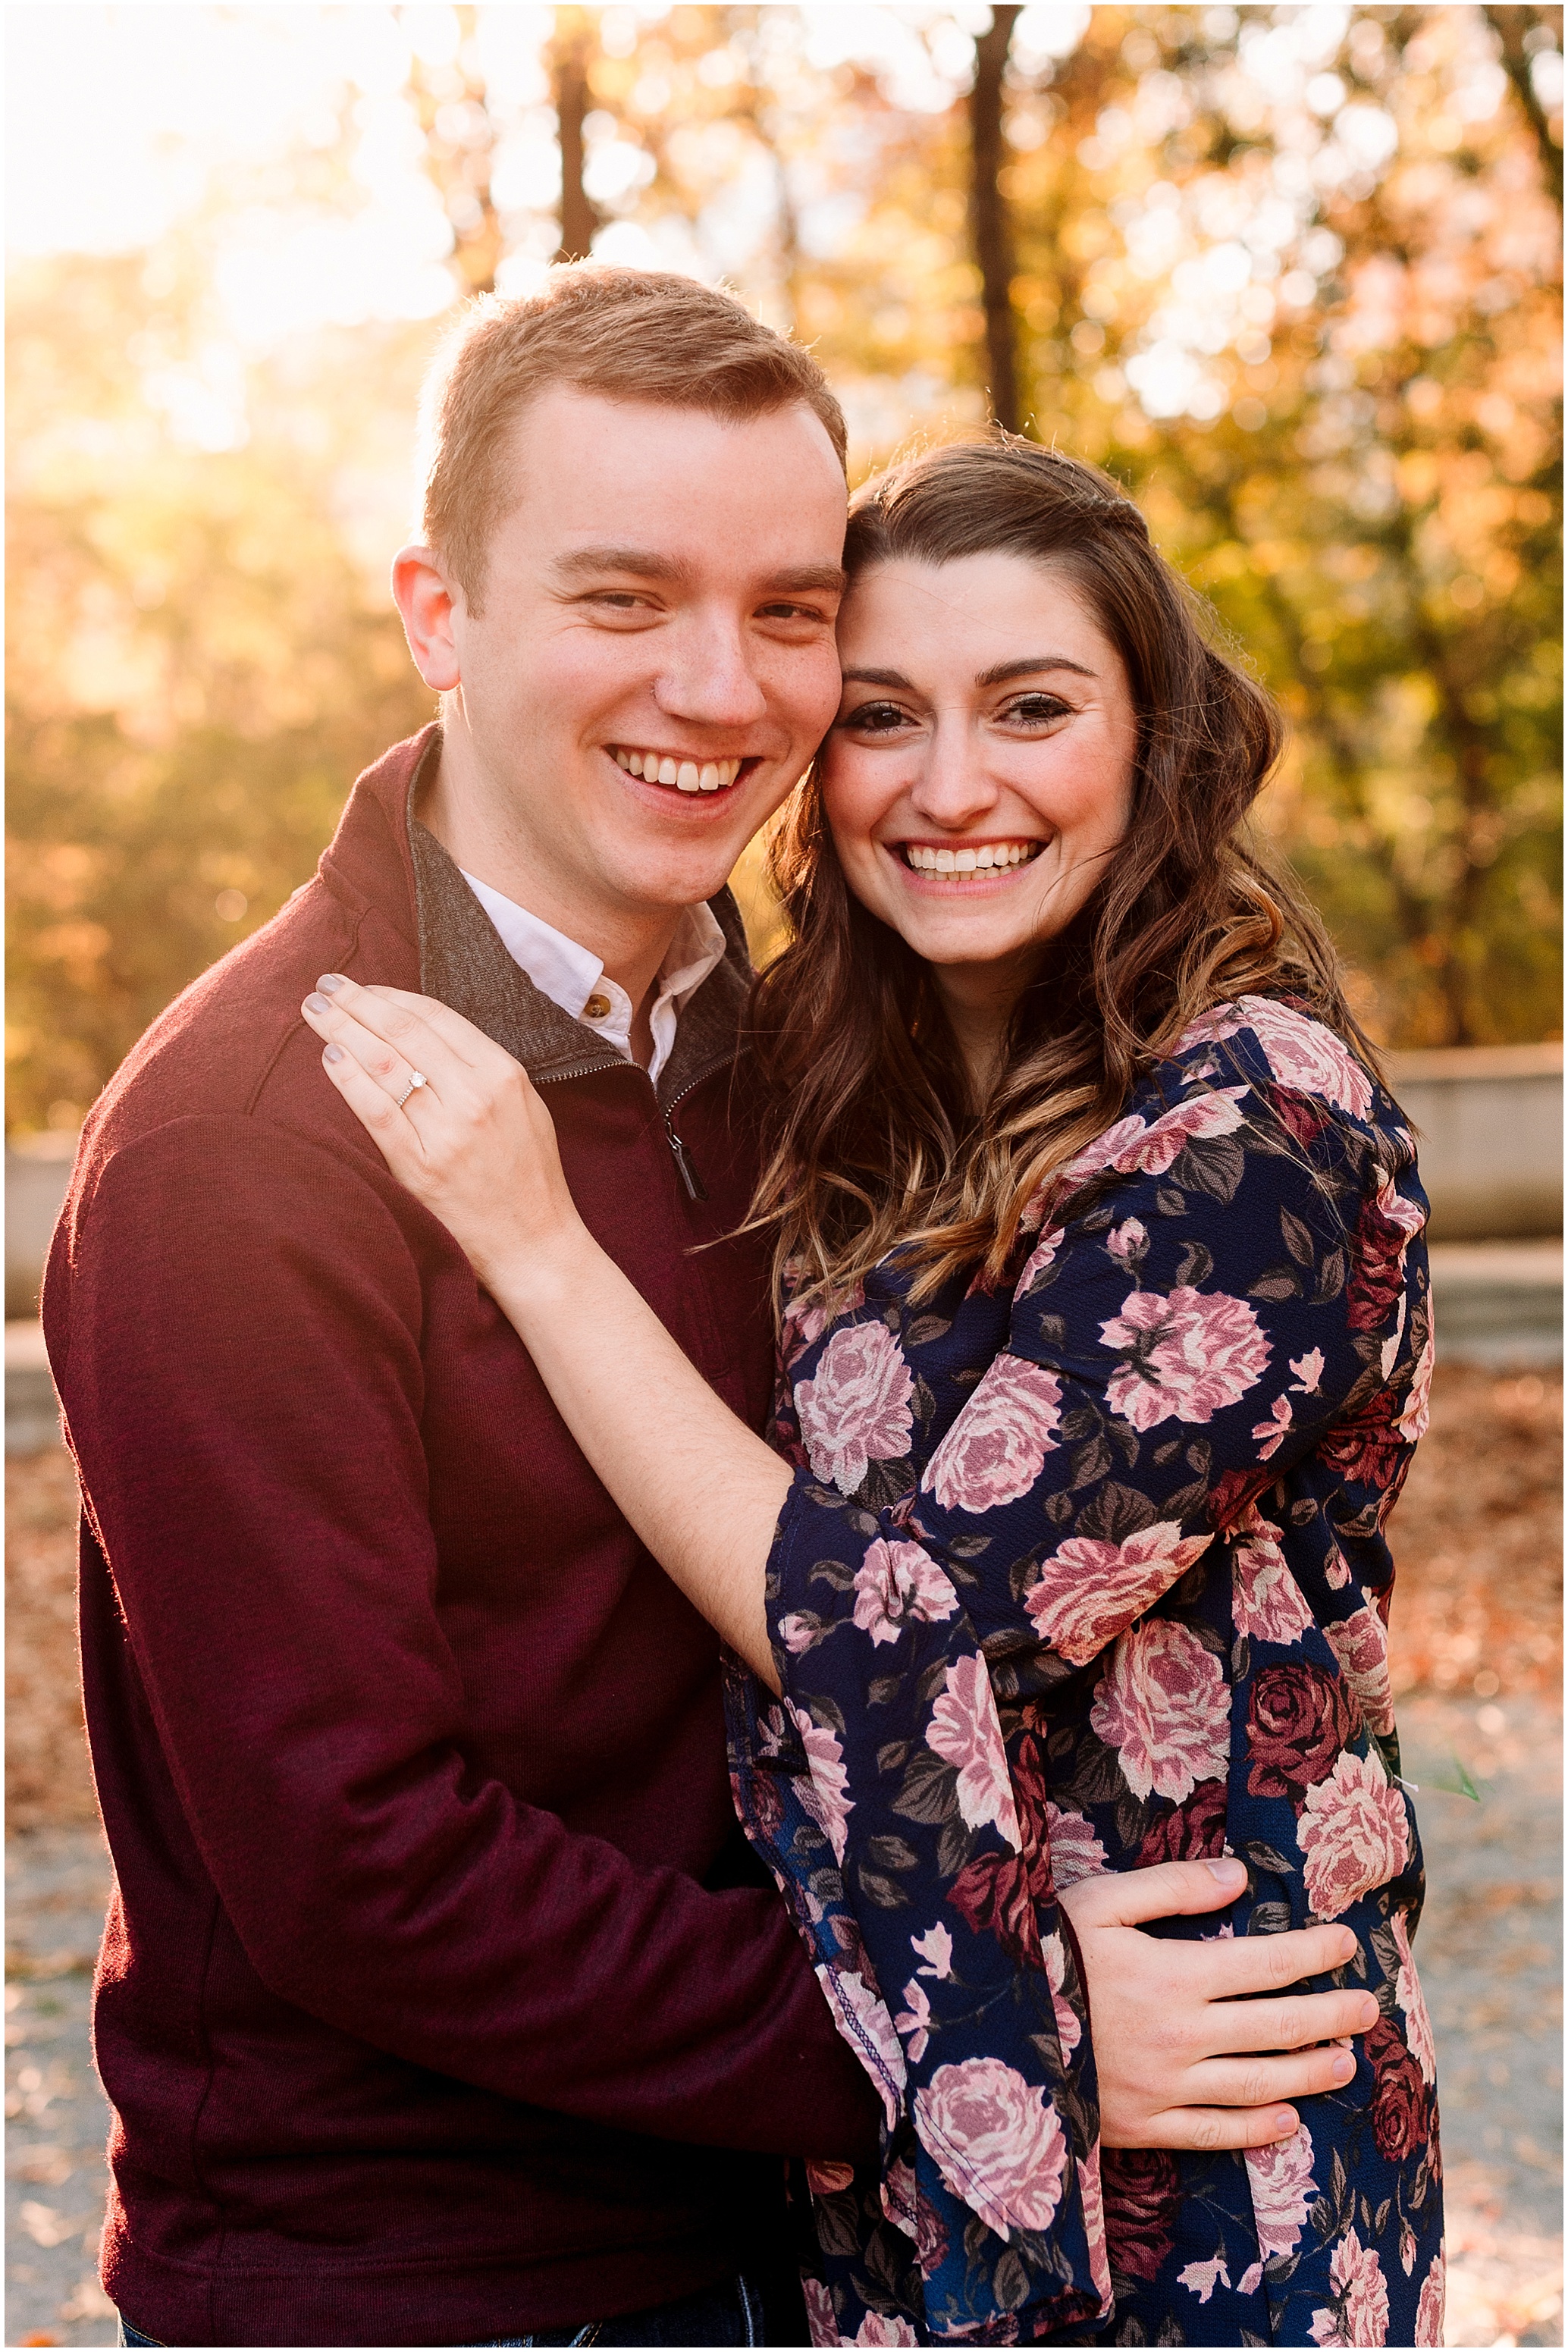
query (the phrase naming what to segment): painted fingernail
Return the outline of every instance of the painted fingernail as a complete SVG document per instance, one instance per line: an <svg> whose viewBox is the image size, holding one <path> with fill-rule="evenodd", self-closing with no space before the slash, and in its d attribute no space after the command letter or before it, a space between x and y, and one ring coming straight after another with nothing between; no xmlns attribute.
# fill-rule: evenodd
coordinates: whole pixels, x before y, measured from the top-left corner
<svg viewBox="0 0 1568 2352"><path fill-rule="evenodd" d="M336 1044L330 1044L324 1048L323 1060L330 1064L336 1064L344 1058L343 1049Z"/></svg>
<svg viewBox="0 0 1568 2352"><path fill-rule="evenodd" d="M1351 2080L1355 2071L1355 2061L1349 2053L1342 2053L1332 2060L1331 2070L1331 2079L1335 2084L1343 2084Z"/></svg>
<svg viewBox="0 0 1568 2352"><path fill-rule="evenodd" d="M318 1016L323 1015L331 1009L326 997L318 992L313 992L304 1001L304 1010Z"/></svg>
<svg viewBox="0 0 1568 2352"><path fill-rule="evenodd" d="M329 995L336 992L344 985L344 978L332 972L320 976L317 985L321 992Z"/></svg>
<svg viewBox="0 0 1568 2352"><path fill-rule="evenodd" d="M1245 1885L1247 1874L1246 1864L1235 1858L1209 1859L1205 1864L1221 1885L1230 1890L1237 1890Z"/></svg>

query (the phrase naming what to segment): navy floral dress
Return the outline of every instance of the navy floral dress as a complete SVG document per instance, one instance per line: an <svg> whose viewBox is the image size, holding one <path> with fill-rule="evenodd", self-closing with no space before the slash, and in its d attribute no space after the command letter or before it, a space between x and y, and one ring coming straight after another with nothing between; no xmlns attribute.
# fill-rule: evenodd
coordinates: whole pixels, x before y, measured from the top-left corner
<svg viewBox="0 0 1568 2352"><path fill-rule="evenodd" d="M768 1606L782 1703L732 1662L727 1677L732 1767L739 1813L789 1901L836 2016L884 2096L882 2164L810 2168L818 2261L806 2286L816 2343L1439 2344L1444 2273L1434 2045L1410 1951L1424 1882L1391 1708L1385 1626L1393 1569L1382 1529L1426 1421L1432 1356L1424 1202L1401 1114L1338 1038L1288 1003L1248 997L1207 1014L1136 1089L1123 1116L1033 1202L1010 1284L954 1284L917 1306L895 1254L837 1315L792 1311L784 1328L777 1444L798 1466L768 1567ZM1344 2091L1306 2101L1291 2141L1245 2156L1100 2150L1090 2016L1058 1888L1090 1874L1226 1853L1248 1863L1248 1889L1226 1913L1163 1926L1173 1936L1261 1935L1340 1919L1360 1938L1354 1959L1328 1983L1365 1982L1382 2010Z"/></svg>

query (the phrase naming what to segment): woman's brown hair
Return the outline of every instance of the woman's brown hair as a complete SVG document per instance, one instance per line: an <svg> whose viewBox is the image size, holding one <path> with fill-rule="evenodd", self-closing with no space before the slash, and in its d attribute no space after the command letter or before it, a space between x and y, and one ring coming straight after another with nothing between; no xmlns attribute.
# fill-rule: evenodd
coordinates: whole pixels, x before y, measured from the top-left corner
<svg viewBox="0 0 1568 2352"><path fill-rule="evenodd" d="M1243 835L1244 820L1280 751L1281 722L1268 694L1214 646L1208 614L1152 545L1141 511L1106 474L1039 446L1000 435L926 453L869 482L853 502L845 561L851 576L895 558L937 563L1000 551L1047 566L1070 581L1124 663L1138 727L1130 828L1088 905L1048 949L1045 969L1017 1003L990 1097L976 1105L929 967L846 887L815 773L804 782L773 836L769 859L791 938L755 987L752 1033L769 1101L765 1164L754 1214L777 1233L776 1265L797 1296L840 1297L893 1248L920 1269L917 1297L964 1266L1003 1277L1029 1200L1061 1164L1120 1117L1131 1088L1203 1010L1244 993L1289 995L1371 1056L1345 1003L1335 954L1319 919L1289 878L1268 868Z"/></svg>

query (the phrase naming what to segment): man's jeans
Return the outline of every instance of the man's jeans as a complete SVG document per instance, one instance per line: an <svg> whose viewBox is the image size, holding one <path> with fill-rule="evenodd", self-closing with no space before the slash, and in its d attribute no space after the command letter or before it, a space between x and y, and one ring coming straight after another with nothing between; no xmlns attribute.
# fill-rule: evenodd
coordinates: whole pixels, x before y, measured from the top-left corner
<svg viewBox="0 0 1568 2352"><path fill-rule="evenodd" d="M641 2312L513 2338L487 2339L492 2345L521 2347L689 2347L805 2344L804 2329L789 2315L774 2321L785 2333L767 2333L761 2285L742 2273L731 2280L689 2296ZM121 2317L119 2340L122 2346L155 2346L160 2341L139 2333Z"/></svg>

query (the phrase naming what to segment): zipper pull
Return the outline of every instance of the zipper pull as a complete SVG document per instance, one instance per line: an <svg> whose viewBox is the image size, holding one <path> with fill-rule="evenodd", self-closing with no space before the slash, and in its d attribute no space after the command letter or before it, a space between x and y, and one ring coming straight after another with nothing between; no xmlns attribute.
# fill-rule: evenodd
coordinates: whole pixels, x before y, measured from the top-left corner
<svg viewBox="0 0 1568 2352"><path fill-rule="evenodd" d="M687 1146L674 1129L670 1113L666 1113L665 1118L667 1135L672 1153L689 1197L694 1201L705 1201L709 1196Z"/></svg>

